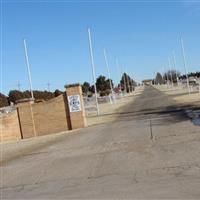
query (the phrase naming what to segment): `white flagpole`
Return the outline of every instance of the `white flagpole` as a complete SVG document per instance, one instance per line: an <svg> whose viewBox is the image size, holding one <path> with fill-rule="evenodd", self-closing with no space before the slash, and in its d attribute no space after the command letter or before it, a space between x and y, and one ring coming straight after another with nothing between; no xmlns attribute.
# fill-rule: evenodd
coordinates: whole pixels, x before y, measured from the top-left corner
<svg viewBox="0 0 200 200"><path fill-rule="evenodd" d="M107 70L109 81L111 92L113 100L114 100L113 86L112 85L110 73L108 62L107 57L106 51L104 48L104 54L105 62ZM111 105L113 103L111 97L110 100Z"/></svg>
<svg viewBox="0 0 200 200"><path fill-rule="evenodd" d="M190 95L190 89L188 75L187 67L186 60L185 52L183 40L181 37L181 41L182 53L183 59L185 71L187 82L188 92Z"/></svg>
<svg viewBox="0 0 200 200"><path fill-rule="evenodd" d="M30 87L31 97L33 101L34 99L34 98L32 86L31 74L30 70L30 66L28 56L26 42L25 38L24 41L24 46L26 61L28 72L29 81ZM37 136L35 125L35 123L33 111L32 105L30 103L31 119L32 117L33 128L34 136Z"/></svg>
<svg viewBox="0 0 200 200"><path fill-rule="evenodd" d="M93 51L92 46L91 35L90 28L88 28L88 37L89 41L90 55L92 69L93 79L94 86L95 92L96 101L97 115L99 115L99 108L97 95L96 80L95 69L94 64Z"/></svg>
<svg viewBox="0 0 200 200"><path fill-rule="evenodd" d="M29 82L31 95L31 98L34 99L33 91L32 86L32 82L30 68L29 60L27 50L26 41L24 38L24 46L26 61L28 73Z"/></svg>
<svg viewBox="0 0 200 200"><path fill-rule="evenodd" d="M176 73L177 85L178 87L179 85L179 81L177 67L176 69L177 65L176 67L176 61L175 52L173 51L172 55L173 53L173 62Z"/></svg>

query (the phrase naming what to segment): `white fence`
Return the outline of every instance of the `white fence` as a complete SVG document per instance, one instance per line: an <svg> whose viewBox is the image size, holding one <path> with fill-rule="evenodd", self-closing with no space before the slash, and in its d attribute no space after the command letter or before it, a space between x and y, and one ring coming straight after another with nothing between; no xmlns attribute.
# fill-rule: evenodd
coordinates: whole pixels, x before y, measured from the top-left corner
<svg viewBox="0 0 200 200"><path fill-rule="evenodd" d="M83 98L84 102L84 105L86 112L89 111L96 111L96 100L95 95L91 97L85 97ZM112 95L100 97L96 98L98 99L98 104L110 103L108 102L113 101L122 97L123 95L124 94L119 94L115 93L113 98Z"/></svg>
<svg viewBox="0 0 200 200"><path fill-rule="evenodd" d="M14 111L15 109L16 111L16 107L14 106L6 106L8 107L4 107L0 108L0 116L6 114L7 114Z"/></svg>

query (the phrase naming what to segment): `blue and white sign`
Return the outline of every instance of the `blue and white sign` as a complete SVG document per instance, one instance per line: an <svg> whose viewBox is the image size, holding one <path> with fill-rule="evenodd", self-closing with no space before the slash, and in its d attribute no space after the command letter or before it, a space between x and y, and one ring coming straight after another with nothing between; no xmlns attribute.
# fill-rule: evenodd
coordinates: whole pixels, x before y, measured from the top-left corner
<svg viewBox="0 0 200 200"><path fill-rule="evenodd" d="M77 112L81 111L81 108L80 95L71 95L73 96L68 96L68 100L69 108L70 112Z"/></svg>

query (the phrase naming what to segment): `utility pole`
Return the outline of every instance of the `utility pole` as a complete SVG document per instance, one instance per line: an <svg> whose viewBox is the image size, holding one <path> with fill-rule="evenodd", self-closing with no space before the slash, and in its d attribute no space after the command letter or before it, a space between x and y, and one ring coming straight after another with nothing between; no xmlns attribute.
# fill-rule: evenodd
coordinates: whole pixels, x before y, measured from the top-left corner
<svg viewBox="0 0 200 200"><path fill-rule="evenodd" d="M189 81L187 68L186 59L184 45L183 40L181 37L181 41L182 53L183 59L185 72L187 81L188 93L189 94L190 94L190 90Z"/></svg>
<svg viewBox="0 0 200 200"><path fill-rule="evenodd" d="M96 82L96 78L95 69L94 62L93 51L91 37L91 32L89 27L88 30L88 37L89 43L90 55L92 70L93 78L93 82L95 91L96 105L97 111L97 115L99 115L99 109L98 100L97 93Z"/></svg>
<svg viewBox="0 0 200 200"><path fill-rule="evenodd" d="M111 92L113 100L114 100L114 95L112 83L110 73L108 62L107 57L106 51L104 48L104 54L105 62L107 70L109 81ZM110 100L111 105L113 103L111 97Z"/></svg>
<svg viewBox="0 0 200 200"><path fill-rule="evenodd" d="M28 76L30 88L31 98L34 99L33 91L32 86L32 82L30 68L29 60L28 55L26 43L26 41L24 38L24 48L26 60L27 68L28 72Z"/></svg>

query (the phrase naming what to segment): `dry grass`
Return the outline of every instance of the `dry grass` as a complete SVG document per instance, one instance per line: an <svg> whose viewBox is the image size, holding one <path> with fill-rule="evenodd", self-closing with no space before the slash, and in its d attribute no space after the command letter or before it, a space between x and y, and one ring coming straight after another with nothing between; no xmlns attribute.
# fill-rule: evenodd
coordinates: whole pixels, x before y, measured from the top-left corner
<svg viewBox="0 0 200 200"><path fill-rule="evenodd" d="M191 94L190 92L190 96L188 93L188 89L185 87L179 86L178 88L177 86L173 88L172 87L168 87L164 85L160 85L162 86L153 86L157 89L172 97L178 104L191 104L199 106L200 104L200 94L197 88L193 88Z"/></svg>

